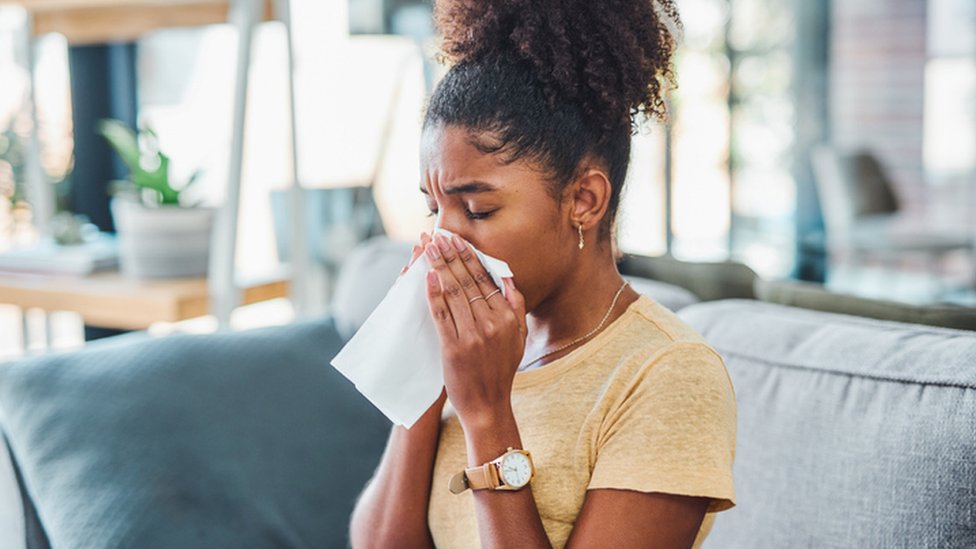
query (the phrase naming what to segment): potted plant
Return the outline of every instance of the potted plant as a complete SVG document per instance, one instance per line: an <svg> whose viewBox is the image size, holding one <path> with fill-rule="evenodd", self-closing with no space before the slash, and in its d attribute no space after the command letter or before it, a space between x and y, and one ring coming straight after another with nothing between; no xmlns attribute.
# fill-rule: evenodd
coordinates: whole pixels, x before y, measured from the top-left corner
<svg viewBox="0 0 976 549"><path fill-rule="evenodd" d="M169 175L169 157L160 150L156 134L147 126L137 133L118 120L102 120L98 129L129 169L129 177L126 181L114 182L110 206L118 237L120 266L123 273L136 278L164 278L201 276L207 273L211 236L216 209L185 203L182 193L200 176L198 171L180 188L173 187Z"/></svg>

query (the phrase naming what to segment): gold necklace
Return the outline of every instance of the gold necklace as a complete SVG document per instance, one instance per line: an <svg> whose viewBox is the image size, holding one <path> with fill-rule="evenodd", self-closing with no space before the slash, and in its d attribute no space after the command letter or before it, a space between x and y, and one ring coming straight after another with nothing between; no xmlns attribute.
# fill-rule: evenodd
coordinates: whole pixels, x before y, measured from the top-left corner
<svg viewBox="0 0 976 549"><path fill-rule="evenodd" d="M518 370L523 370L530 365L535 363L545 358L575 345L595 335L603 326L609 317L616 304L619 297L624 289L629 283L625 280L615 293L609 308L597 326L592 330L586 334L573 340L572 341L542 355L526 363Z"/></svg>

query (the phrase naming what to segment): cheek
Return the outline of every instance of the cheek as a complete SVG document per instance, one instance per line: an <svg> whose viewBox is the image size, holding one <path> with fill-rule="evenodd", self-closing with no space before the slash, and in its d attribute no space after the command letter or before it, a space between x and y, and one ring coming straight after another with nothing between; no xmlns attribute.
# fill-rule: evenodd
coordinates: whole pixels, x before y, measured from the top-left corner
<svg viewBox="0 0 976 549"><path fill-rule="evenodd" d="M475 245L485 253L506 261L512 270L517 288L525 295L527 306L535 303L539 296L546 295L567 265L566 243L560 241L559 236L551 223L540 223L536 222L517 225L484 237L483 246Z"/></svg>

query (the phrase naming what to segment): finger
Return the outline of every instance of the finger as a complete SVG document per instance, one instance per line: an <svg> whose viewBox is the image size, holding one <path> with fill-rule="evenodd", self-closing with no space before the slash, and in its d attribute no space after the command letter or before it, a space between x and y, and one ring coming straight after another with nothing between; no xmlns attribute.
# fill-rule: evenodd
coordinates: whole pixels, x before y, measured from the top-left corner
<svg viewBox="0 0 976 549"><path fill-rule="evenodd" d="M517 289L512 278L506 278L502 280L506 286L505 299L512 308L515 314L519 324L520 331L524 337L527 333L526 314L524 296Z"/></svg>
<svg viewBox="0 0 976 549"><path fill-rule="evenodd" d="M487 271L470 244L455 234L452 238L452 242L467 272L475 282L480 295L486 296L486 303L490 308L494 308L491 301L495 299L501 294L495 291L498 289L491 276Z"/></svg>
<svg viewBox="0 0 976 549"><path fill-rule="evenodd" d="M443 297L443 291L436 271L430 270L426 274L427 286L427 299L430 312L436 328L442 340L452 340L457 337L457 333L455 325L449 309Z"/></svg>
<svg viewBox="0 0 976 549"><path fill-rule="evenodd" d="M442 254L443 259L461 287L472 311L475 315L489 311L490 307L486 303L483 295L475 280L468 271L460 257L457 247L449 238L439 233L434 238Z"/></svg>
<svg viewBox="0 0 976 549"><path fill-rule="evenodd" d="M440 285L441 294L449 309L458 334L464 333L471 330L474 326L474 320L468 300L460 284L454 276L444 259L440 248L436 242L431 242L425 249L426 258L432 269L436 271Z"/></svg>

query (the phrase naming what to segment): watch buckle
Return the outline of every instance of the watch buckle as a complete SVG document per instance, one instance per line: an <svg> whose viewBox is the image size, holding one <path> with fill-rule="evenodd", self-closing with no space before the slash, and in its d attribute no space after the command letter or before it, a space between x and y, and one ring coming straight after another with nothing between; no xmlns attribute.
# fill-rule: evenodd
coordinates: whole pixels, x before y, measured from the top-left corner
<svg viewBox="0 0 976 549"><path fill-rule="evenodd" d="M452 476L449 482L449 490L454 494L458 494L462 493L469 488L467 477L464 471L462 471Z"/></svg>

